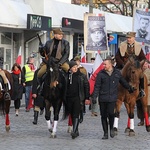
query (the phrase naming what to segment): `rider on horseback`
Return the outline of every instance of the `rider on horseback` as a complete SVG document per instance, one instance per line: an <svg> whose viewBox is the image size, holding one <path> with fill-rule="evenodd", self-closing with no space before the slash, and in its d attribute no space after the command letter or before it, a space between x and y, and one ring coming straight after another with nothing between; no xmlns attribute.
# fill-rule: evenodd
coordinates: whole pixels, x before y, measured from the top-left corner
<svg viewBox="0 0 150 150"><path fill-rule="evenodd" d="M7 100L11 100L11 99L10 95L8 91L9 91L9 83L7 82L9 82L6 76L4 71L3 70L3 61L4 63L3 57L0 57L0 75L3 79L4 83L4 99Z"/></svg>
<svg viewBox="0 0 150 150"><path fill-rule="evenodd" d="M127 40L121 43L120 48L119 48L117 53L115 57L116 59L116 61L117 65L116 63L117 68L122 69L127 61L129 57L129 56L133 56L139 61L146 60L146 58L142 49L140 43L136 42L135 40L135 36L136 32L128 32L126 36ZM144 74L142 73L140 80L140 90L139 97L143 97L145 96L144 87Z"/></svg>
<svg viewBox="0 0 150 150"><path fill-rule="evenodd" d="M50 40L48 40L44 46L40 46L39 49L39 51L42 57L44 57L43 60L43 61L40 66L40 68L37 75L40 81L40 91L39 93L40 95L43 88L42 85L42 81L41 81L43 77L47 70L47 65L48 59L49 57L53 57L55 59L55 63L64 71L64 77L66 80L66 76L65 75L67 71L68 73L69 68L68 61L70 49L69 42L63 39L63 34L64 34L61 29L55 29L53 30L54 36L54 38Z"/></svg>

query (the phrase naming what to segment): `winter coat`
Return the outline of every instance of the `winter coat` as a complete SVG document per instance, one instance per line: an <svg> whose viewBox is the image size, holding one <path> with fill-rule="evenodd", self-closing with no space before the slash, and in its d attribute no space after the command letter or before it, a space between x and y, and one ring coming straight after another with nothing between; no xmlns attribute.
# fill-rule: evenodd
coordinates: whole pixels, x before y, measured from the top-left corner
<svg viewBox="0 0 150 150"><path fill-rule="evenodd" d="M20 82L20 79L19 79L21 76L21 72L20 74L16 74L12 73L13 84L13 88L11 89L13 89L11 99L13 100L22 99L23 91L23 86Z"/></svg>
<svg viewBox="0 0 150 150"><path fill-rule="evenodd" d="M129 89L130 87L130 86L127 82L123 77L121 74L121 73L118 69L114 68L112 74L110 75L104 70L100 71L97 76L96 79L93 95L92 93L92 99L96 99L99 95L99 102L113 102L117 101L118 89L118 84L121 83L121 84L124 88Z"/></svg>
<svg viewBox="0 0 150 150"><path fill-rule="evenodd" d="M89 83L86 75L80 72L79 68L78 71L75 73L73 74L77 74L78 89L78 94L75 96L79 96L80 102L83 103L85 99L89 99L90 94L89 93ZM67 86L69 83L69 77L68 75Z"/></svg>
<svg viewBox="0 0 150 150"><path fill-rule="evenodd" d="M64 39L62 39L61 42L61 53L62 57L60 59L58 63L61 64L66 63L64 62L68 62L69 55L70 51L70 47L69 42ZM44 49L46 52L46 54L49 54L50 53L50 49L52 44L54 41L54 39L50 39L52 40L47 41L44 47ZM40 54L44 57L46 57L42 54L44 53Z"/></svg>

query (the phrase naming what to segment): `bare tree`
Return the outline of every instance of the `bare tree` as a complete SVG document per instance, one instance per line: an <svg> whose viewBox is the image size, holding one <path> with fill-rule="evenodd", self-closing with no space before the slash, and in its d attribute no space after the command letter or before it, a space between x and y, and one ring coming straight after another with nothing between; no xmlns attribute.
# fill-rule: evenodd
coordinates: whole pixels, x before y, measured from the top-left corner
<svg viewBox="0 0 150 150"><path fill-rule="evenodd" d="M140 0L93 0L93 8L101 9L108 12L115 13L127 16L133 16L134 7L138 7L138 5L140 2ZM88 5L90 0L81 0L81 4L84 5ZM147 5L150 10L150 0L145 0L145 5Z"/></svg>

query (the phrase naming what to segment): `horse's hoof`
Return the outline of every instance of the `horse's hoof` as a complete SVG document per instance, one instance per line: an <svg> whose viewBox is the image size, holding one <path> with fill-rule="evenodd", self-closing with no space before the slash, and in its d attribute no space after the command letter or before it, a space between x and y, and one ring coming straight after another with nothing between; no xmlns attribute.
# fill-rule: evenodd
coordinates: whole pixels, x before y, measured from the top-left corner
<svg viewBox="0 0 150 150"><path fill-rule="evenodd" d="M129 133L130 132L130 128L126 128L125 131L125 133Z"/></svg>
<svg viewBox="0 0 150 150"><path fill-rule="evenodd" d="M56 138L56 136L57 138L56 133L52 132L50 138Z"/></svg>
<svg viewBox="0 0 150 150"><path fill-rule="evenodd" d="M115 126L114 128L114 134L115 136L118 135L118 130Z"/></svg>
<svg viewBox="0 0 150 150"><path fill-rule="evenodd" d="M134 130L130 129L129 134L130 138L132 136L135 136L135 134Z"/></svg>
<svg viewBox="0 0 150 150"><path fill-rule="evenodd" d="M5 128L8 133L10 129L10 125L6 125Z"/></svg>
<svg viewBox="0 0 150 150"><path fill-rule="evenodd" d="M48 129L49 131L50 132L52 133L52 128Z"/></svg>
<svg viewBox="0 0 150 150"><path fill-rule="evenodd" d="M149 132L150 132L150 125L146 126L146 131Z"/></svg>

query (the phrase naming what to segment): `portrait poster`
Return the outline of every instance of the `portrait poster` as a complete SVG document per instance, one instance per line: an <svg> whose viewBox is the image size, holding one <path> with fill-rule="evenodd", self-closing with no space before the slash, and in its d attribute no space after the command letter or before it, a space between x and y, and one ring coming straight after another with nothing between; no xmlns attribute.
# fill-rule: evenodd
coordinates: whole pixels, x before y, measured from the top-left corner
<svg viewBox="0 0 150 150"><path fill-rule="evenodd" d="M105 15L88 14L85 14L84 21L84 49L86 53L89 53L95 51L106 52L108 49L108 43L106 29L105 19Z"/></svg>
<svg viewBox="0 0 150 150"><path fill-rule="evenodd" d="M135 8L134 10L133 21L133 31L136 32L136 41L140 42L144 42L145 43L150 44L150 11L146 11Z"/></svg>

